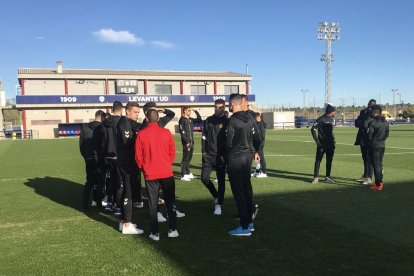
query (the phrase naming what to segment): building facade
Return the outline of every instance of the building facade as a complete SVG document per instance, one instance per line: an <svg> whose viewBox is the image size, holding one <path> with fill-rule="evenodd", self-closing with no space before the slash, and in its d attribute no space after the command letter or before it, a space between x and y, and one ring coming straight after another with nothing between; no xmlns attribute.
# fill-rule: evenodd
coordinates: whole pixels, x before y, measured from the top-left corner
<svg viewBox="0 0 414 276"><path fill-rule="evenodd" d="M181 115L181 106L188 105L198 110L204 119L213 113L213 104L216 99L221 98L227 101L231 93L249 94L249 83L253 77L249 75L230 72L178 71L107 70L99 69L63 69L62 62L57 62L56 68L18 68L18 77L21 88L21 95L16 96L16 107L22 111L22 122L24 132L31 130L36 133L39 138L50 138L57 137L57 127L59 123L87 123L94 119L94 113L99 109L109 113L113 102L117 100L125 104L129 101L137 101L142 106L149 101L155 101L158 106L170 109L176 113L176 117L167 126L172 132L176 132L178 120ZM255 102L255 95L249 95L249 101ZM141 111L139 122L144 116Z"/></svg>

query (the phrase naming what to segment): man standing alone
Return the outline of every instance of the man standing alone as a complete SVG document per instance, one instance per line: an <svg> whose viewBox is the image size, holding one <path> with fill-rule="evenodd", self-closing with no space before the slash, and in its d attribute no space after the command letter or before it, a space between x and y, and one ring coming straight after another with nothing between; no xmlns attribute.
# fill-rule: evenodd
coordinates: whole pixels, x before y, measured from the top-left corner
<svg viewBox="0 0 414 276"><path fill-rule="evenodd" d="M320 164L323 158L323 156L326 152L326 174L325 181L329 183L336 183L331 177L331 170L332 164L335 148L335 140L333 132L334 124L333 118L335 114L335 107L328 104L325 110L325 114L318 118L311 128L311 131L313 138L317 144L316 157L314 168L314 178L311 184L315 184L319 182L319 172Z"/></svg>
<svg viewBox="0 0 414 276"><path fill-rule="evenodd" d="M182 145L183 147L183 155L181 165L181 171L182 181L191 181L194 177L190 171L189 167L193 154L194 141L193 128L193 123L201 123L202 121L201 117L198 111L194 110L197 117L196 119L190 117L192 109L188 106L184 106L186 107L182 107L182 115L179 120L179 125Z"/></svg>
<svg viewBox="0 0 414 276"><path fill-rule="evenodd" d="M158 123L159 116L157 110L149 109L146 114L148 126L138 133L135 146L135 159L138 166L143 170L148 197L150 222L151 233L149 237L155 241L159 241L159 234L157 216L159 190L161 186L167 208L169 225L168 237L173 238L180 236L176 229L175 183L172 168L175 156L175 147L174 140L170 131L160 127Z"/></svg>

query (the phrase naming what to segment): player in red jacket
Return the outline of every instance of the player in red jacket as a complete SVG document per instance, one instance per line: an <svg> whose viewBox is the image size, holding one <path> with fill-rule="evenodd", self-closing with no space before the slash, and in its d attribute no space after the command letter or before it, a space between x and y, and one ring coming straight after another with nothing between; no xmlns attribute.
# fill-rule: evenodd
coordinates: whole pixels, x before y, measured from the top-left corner
<svg viewBox="0 0 414 276"><path fill-rule="evenodd" d="M172 167L175 157L176 152L174 140L170 131L158 126L159 115L157 111L149 109L146 114L148 126L139 132L136 140L135 149L135 159L139 168L143 170L148 197L149 212L151 233L149 237L155 241L159 241L159 236L157 216L157 211L159 191L159 187L161 187L167 209L169 226L168 237L173 238L180 236L176 229L175 184Z"/></svg>

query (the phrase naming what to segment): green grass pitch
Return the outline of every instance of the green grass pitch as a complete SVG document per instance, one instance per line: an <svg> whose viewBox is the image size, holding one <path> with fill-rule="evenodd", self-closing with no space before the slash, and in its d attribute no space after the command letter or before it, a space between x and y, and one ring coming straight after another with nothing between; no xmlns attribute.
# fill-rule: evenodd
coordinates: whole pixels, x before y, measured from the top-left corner
<svg viewBox="0 0 414 276"><path fill-rule="evenodd" d="M315 150L309 129L281 130L268 130L265 149L269 177L265 179L253 179L254 199L260 206L255 225L256 230L251 237L230 237L226 232L238 225L232 217L236 211L228 181L222 217L213 216L213 203L207 190L198 179L188 182L176 181L178 209L186 213L186 217L178 220L179 239L167 239L167 224L160 224L161 237L159 243L148 239L149 228L147 208L134 210L133 219L146 232L143 236L122 236L117 230L117 218L108 213L92 210L85 213L81 208L81 198L84 180L84 162L79 153L77 139L10 141L0 141L0 275L60 275L130 275L376 275L411 275L414 268L414 126L392 126L384 160L384 191L372 193L368 187L353 181L362 175L362 164L359 148L353 145L356 128L335 128L337 144L332 171L336 184L311 184ZM201 160L198 134L191 171L199 177ZM181 159L179 137L176 136L177 152L174 171L178 173ZM321 176L326 172L324 160L321 166Z"/></svg>

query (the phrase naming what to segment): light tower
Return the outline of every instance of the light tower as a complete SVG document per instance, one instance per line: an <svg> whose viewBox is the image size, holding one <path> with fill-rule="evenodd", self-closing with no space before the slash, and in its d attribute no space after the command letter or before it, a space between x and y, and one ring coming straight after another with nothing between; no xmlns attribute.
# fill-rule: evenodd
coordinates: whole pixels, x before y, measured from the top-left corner
<svg viewBox="0 0 414 276"><path fill-rule="evenodd" d="M333 22L330 24L327 22L321 22L318 26L318 40L326 40L326 53L321 55L321 61L325 61L325 105L331 102L331 95L330 66L334 59L332 54L331 43L333 41L341 39L339 34L340 30L338 22Z"/></svg>

